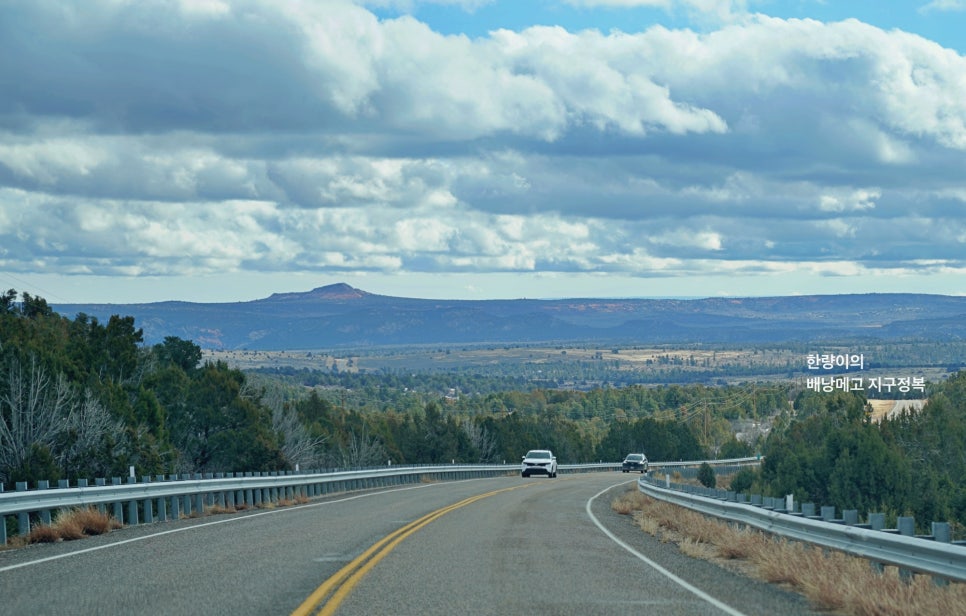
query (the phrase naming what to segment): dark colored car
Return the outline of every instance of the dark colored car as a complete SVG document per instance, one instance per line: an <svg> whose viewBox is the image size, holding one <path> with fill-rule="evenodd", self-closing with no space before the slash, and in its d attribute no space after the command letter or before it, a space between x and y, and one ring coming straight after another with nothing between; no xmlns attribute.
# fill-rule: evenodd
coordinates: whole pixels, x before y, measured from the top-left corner
<svg viewBox="0 0 966 616"><path fill-rule="evenodd" d="M648 469L648 461L645 455L641 453L632 453L627 455L622 464L622 472L626 473L630 471L640 471L643 475Z"/></svg>

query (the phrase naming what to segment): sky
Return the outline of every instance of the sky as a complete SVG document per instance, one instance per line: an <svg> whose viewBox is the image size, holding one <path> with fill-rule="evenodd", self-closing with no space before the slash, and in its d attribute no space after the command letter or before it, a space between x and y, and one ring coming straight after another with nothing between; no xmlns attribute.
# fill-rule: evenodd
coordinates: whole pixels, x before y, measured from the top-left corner
<svg viewBox="0 0 966 616"><path fill-rule="evenodd" d="M963 295L966 290L966 19L966 0L907 1L747 0L6 0L0 2L0 288L40 295L50 303L236 302L344 282L371 293L408 297L458 299L759 296L899 292Z"/></svg>

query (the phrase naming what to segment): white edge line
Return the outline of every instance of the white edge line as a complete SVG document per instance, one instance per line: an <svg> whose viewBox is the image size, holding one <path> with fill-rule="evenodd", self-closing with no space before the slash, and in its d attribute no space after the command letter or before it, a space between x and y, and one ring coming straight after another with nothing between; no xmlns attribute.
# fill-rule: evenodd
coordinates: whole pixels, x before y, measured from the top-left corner
<svg viewBox="0 0 966 616"><path fill-rule="evenodd" d="M733 616L746 616L746 615L713 597L679 577L639 552L616 536L601 524L591 510L592 503L601 495L615 487L622 485L627 482L623 482L601 490L587 501L585 509L592 522L610 539L643 562L693 594L723 611Z"/></svg>

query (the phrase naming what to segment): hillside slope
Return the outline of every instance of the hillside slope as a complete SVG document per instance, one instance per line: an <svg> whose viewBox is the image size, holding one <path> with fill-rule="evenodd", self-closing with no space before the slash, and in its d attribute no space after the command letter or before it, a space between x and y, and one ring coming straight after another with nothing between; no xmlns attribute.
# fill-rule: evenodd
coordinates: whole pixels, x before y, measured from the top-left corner
<svg viewBox="0 0 966 616"><path fill-rule="evenodd" d="M393 297L368 293L345 284L334 284L305 292L277 293L263 299L230 303L196 303L175 301L143 304L54 304L54 310L71 318L81 312L105 321L112 315L133 316L150 344L171 336L192 340L206 349L285 350L394 345L467 343L525 343L583 341L648 343L758 343L868 338L883 340L911 339L966 340L966 297L916 294L874 294L739 298L674 299L438 300Z"/></svg>

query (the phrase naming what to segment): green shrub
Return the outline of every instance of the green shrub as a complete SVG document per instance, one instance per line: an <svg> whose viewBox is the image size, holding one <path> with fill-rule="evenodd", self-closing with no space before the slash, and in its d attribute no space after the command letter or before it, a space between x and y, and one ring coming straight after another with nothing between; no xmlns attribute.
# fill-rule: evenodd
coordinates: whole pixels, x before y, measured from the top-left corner
<svg viewBox="0 0 966 616"><path fill-rule="evenodd" d="M731 482L731 490L739 493L743 492L747 492L750 490L758 476L757 471L751 468L743 468L734 475Z"/></svg>
<svg viewBox="0 0 966 616"><path fill-rule="evenodd" d="M707 462L703 462L699 468L697 477L701 484L706 487L712 488L716 487L716 475L714 470Z"/></svg>

